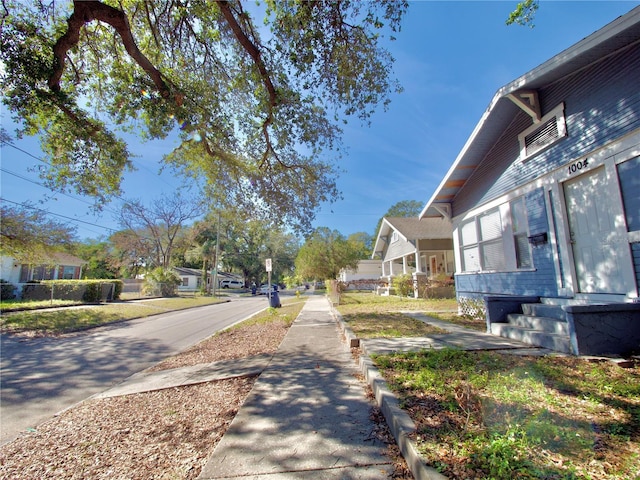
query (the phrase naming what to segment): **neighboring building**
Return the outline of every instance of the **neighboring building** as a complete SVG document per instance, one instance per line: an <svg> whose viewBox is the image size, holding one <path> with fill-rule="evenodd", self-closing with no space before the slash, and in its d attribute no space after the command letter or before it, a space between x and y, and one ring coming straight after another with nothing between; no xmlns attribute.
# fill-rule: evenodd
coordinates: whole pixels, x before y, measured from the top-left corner
<svg viewBox="0 0 640 480"><path fill-rule="evenodd" d="M181 267L174 267L173 269L180 277L182 281L178 288L179 291L196 291L201 289L202 283L202 270L195 269L191 268Z"/></svg>
<svg viewBox="0 0 640 480"><path fill-rule="evenodd" d="M416 285L424 283L424 280L436 277L440 275L452 276L455 270L452 233L453 229L450 219L444 217L419 219L412 217L408 218L400 217L384 217L375 243L373 257L381 259L381 279L390 285L394 276L406 274L411 274L414 278ZM415 297L419 294L416 288Z"/></svg>
<svg viewBox="0 0 640 480"><path fill-rule="evenodd" d="M360 260L356 269L342 269L339 274L338 280L346 285L347 289L370 290L375 290L378 285L381 276L382 266L380 260Z"/></svg>
<svg viewBox="0 0 640 480"><path fill-rule="evenodd" d="M178 288L179 291L196 291L200 289L203 283L202 278L202 270L184 267L173 267L173 270L179 275L182 280L182 282ZM218 288L221 288L221 283L225 280L231 280L243 282L242 277L231 273L222 272L218 272L217 275ZM212 280L213 273L209 269L207 282L210 283Z"/></svg>
<svg viewBox="0 0 640 480"><path fill-rule="evenodd" d="M484 305L490 332L569 352L589 354L640 351L640 304L636 304L640 279L640 66L640 6L497 91L461 152L419 216L423 219L444 218L453 221L456 269L455 284L460 307L469 310ZM556 333L544 334L544 329L552 329Z"/></svg>
<svg viewBox="0 0 640 480"><path fill-rule="evenodd" d="M23 264L11 257L2 257L0 278L17 286L21 284L33 281L48 280L73 279L81 279L82 268L87 262L75 256L65 253L56 253L51 255L51 258L49 262L38 265Z"/></svg>

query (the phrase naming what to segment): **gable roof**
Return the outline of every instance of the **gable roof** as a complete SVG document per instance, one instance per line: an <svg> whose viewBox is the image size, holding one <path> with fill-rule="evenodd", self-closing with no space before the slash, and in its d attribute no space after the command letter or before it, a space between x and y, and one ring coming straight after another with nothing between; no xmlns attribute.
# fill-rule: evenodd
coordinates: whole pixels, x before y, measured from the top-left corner
<svg viewBox="0 0 640 480"><path fill-rule="evenodd" d="M446 218L427 218L421 219L414 217L384 217L376 241L374 248L374 254L383 250L386 242L386 238L394 231L398 232L401 237L406 241L410 241L424 239L451 239L453 230L450 220Z"/></svg>
<svg viewBox="0 0 640 480"><path fill-rule="evenodd" d="M520 108L511 97L529 91L534 91L551 84L579 71L620 50L640 43L640 5L572 46L498 90L470 136L447 173L421 212L419 218L446 216L450 218L452 214L450 204L508 126Z"/></svg>
<svg viewBox="0 0 640 480"><path fill-rule="evenodd" d="M81 266L87 264L88 262L80 258L70 254L63 252L56 252L51 255L50 261L60 266Z"/></svg>
<svg viewBox="0 0 640 480"><path fill-rule="evenodd" d="M173 267L173 270L180 275L182 275L200 277L202 276L202 271L198 269L196 269L185 267Z"/></svg>

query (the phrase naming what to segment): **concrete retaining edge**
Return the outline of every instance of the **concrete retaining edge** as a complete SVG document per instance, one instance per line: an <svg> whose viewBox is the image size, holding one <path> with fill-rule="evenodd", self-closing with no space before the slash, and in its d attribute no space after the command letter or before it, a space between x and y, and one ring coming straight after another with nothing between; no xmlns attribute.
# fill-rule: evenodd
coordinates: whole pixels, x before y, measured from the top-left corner
<svg viewBox="0 0 640 480"><path fill-rule="evenodd" d="M359 366L367 382L372 390L378 406L381 410L390 429L406 462L408 467L416 480L447 480L448 478L426 464L409 436L416 431L416 426L407 413L400 408L398 400L389 388L386 382L370 357L365 353L359 357ZM360 347L360 341L344 321L341 314L333 307L332 312L340 329L346 340L346 348Z"/></svg>

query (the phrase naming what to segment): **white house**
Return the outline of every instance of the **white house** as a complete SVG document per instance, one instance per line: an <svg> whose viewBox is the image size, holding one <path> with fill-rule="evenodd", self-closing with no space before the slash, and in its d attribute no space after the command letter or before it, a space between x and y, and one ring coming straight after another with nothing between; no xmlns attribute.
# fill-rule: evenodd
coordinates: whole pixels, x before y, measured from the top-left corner
<svg viewBox="0 0 640 480"><path fill-rule="evenodd" d="M394 276L408 274L413 276L415 285L419 285L429 279L443 275L453 276L455 269L452 234L453 230L450 219L444 217L419 219L414 217L384 217L374 247L373 258L378 258L381 263L381 279L391 286ZM415 297L419 294L416 288Z"/></svg>
<svg viewBox="0 0 640 480"><path fill-rule="evenodd" d="M342 269L339 274L338 280L344 284L345 284L347 289L374 290L377 286L381 276L382 276L382 263L378 260L360 260L356 269Z"/></svg>
<svg viewBox="0 0 640 480"><path fill-rule="evenodd" d="M72 279L80 279L82 274L82 268L87 262L70 254L64 253L56 253L51 255L50 261L37 265L25 264L18 261L11 257L2 257L0 274L0 278L15 285L19 285L30 281Z"/></svg>

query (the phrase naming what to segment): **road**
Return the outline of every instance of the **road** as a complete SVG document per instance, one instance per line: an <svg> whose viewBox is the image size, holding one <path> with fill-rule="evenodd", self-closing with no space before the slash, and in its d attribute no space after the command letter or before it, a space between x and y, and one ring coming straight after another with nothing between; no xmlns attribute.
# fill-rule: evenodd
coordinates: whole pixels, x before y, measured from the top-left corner
<svg viewBox="0 0 640 480"><path fill-rule="evenodd" d="M93 395L121 382L126 378L205 339L218 331L247 318L269 305L263 296L250 298L234 298L231 302L189 309L115 324L59 337L25 338L1 335L0 343L0 444L6 443L28 428L32 428L61 411Z"/></svg>

